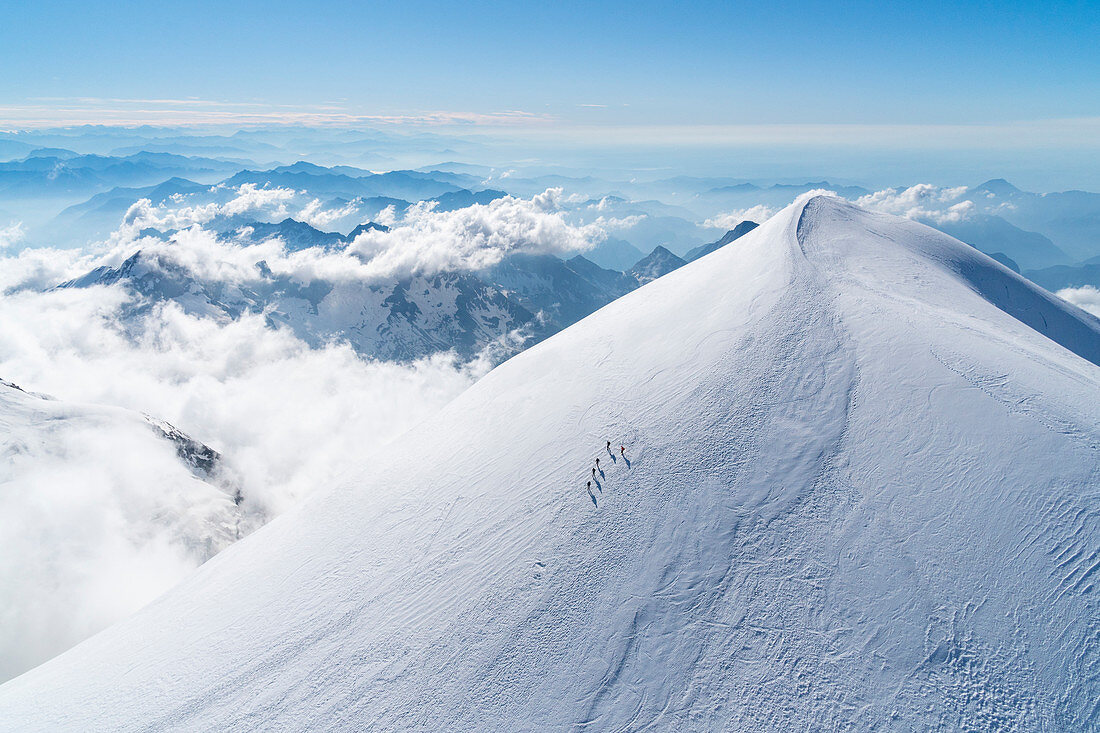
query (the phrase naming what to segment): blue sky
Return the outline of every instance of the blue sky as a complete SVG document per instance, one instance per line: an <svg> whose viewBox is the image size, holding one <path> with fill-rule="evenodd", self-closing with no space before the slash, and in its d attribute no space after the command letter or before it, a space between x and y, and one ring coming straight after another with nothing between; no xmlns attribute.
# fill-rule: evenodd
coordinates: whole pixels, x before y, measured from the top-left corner
<svg viewBox="0 0 1100 733"><path fill-rule="evenodd" d="M478 117L512 111L578 125L939 124L990 124L1051 119L1100 117L1100 6L1096 3L648 3L261 2L7 3L0 26L0 106L58 111L105 100L187 100L179 114L201 116L204 106L245 115L262 109L272 114L304 112L415 117L434 112ZM105 107L149 109L157 104L101 101Z"/></svg>
<svg viewBox="0 0 1100 733"><path fill-rule="evenodd" d="M1046 186L1100 184L1100 3L684 2L680 3L312 2L8 2L0 10L0 130L83 124L261 125L275 123L456 130L512 141L512 151L570 149L584 162L593 150L634 166L664 150L667 164L723 169L732 161L761 174L816 170L836 176L914 176L930 181L1008 174Z"/></svg>

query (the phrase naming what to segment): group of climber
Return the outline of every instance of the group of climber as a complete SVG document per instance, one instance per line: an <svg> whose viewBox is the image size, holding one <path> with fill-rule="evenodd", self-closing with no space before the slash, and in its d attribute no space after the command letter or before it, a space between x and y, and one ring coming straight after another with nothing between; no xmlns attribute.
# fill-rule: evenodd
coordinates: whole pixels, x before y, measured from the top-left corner
<svg viewBox="0 0 1100 733"><path fill-rule="evenodd" d="M596 479L596 474L600 467L600 459L598 456L595 460L595 466L591 468L591 479L587 481L587 489L589 494L591 495L592 481ZM610 441L606 441L606 452L613 457L612 449ZM620 444L620 455L625 459L625 446Z"/></svg>

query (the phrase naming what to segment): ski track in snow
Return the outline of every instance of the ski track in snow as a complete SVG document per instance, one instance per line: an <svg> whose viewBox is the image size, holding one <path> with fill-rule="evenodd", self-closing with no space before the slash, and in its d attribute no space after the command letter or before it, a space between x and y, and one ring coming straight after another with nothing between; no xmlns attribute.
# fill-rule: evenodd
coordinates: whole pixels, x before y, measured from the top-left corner
<svg viewBox="0 0 1100 733"><path fill-rule="evenodd" d="M198 574L148 609L0 689L0 718L21 729L125 729L648 730L1068 730L1100 727L1100 460L1100 368L1080 356L1100 343L1099 323L1066 310L991 260L927 228L820 197L796 205L740 240L634 292L497 368L433 419L370 461L372 473L321 493L210 561ZM1011 315L1032 307L1043 314L1044 336ZM604 473L589 499L584 489L597 455Z"/></svg>

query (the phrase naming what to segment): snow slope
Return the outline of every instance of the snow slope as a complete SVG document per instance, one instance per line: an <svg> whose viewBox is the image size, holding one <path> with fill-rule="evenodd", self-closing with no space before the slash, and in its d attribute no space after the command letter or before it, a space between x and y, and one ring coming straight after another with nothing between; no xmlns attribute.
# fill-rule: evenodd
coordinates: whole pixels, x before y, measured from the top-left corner
<svg viewBox="0 0 1100 733"><path fill-rule="evenodd" d="M558 730L1083 729L1100 725L1100 322L1029 283L979 252L920 224L862 210L833 198L814 197L795 204L740 240L639 289L500 366L431 420L369 460L370 468L306 502L206 563L191 578L139 613L0 689L0 722L19 730L285 729ZM596 456L603 470L589 497L584 485ZM602 451L606 440L626 445L626 459Z"/></svg>

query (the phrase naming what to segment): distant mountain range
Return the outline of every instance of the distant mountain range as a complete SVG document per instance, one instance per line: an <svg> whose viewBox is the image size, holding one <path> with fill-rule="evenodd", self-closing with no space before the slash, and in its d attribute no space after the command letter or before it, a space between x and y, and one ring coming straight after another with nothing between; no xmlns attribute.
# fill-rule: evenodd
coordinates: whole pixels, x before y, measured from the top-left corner
<svg viewBox="0 0 1100 733"><path fill-rule="evenodd" d="M1100 256L1100 194L1075 190L1041 194L1022 191L1003 179L994 179L972 189L973 199L987 208L995 209L996 213L1014 226L1041 233L1067 255L1067 260L1085 260Z"/></svg>
<svg viewBox="0 0 1100 733"><path fill-rule="evenodd" d="M416 202L433 201L437 211L449 211L490 202L505 195L530 196L560 185L572 196L569 214L582 224L603 217L624 222L586 256L601 267L626 272L658 245L682 260L690 261L715 231L700 223L717 211L747 212L754 207L778 208L807 190L828 189L853 200L873 195L869 189L824 180L763 185L733 179L678 177L646 182L602 180L593 176L542 175L530 176L507 175L490 167L453 163L380 173L350 165L324 166L301 160L288 165L263 166L244 155L190 155L119 148L125 155L83 154L60 145L32 147L20 140L0 137L1 149L23 155L0 165L0 216L25 221L28 245L74 246L105 238L116 228L122 215L137 199L146 198L155 206L183 197L193 206L219 200L246 184L260 188L283 188L295 192L297 208L286 213L302 222L309 218L300 212L308 200L324 212L344 212L338 222L323 218L306 222L343 231L390 208L399 216ZM1025 192L1002 179L992 179L973 187L939 190L938 210L906 212L910 216L962 240L989 254L1004 254L1026 273L1054 267L1073 268L1100 254L1100 194L1078 191L1040 194ZM1046 281L1093 281L1089 270L1051 275ZM56 207L47 213L35 207L44 200L72 204L58 214ZM943 215L955 203L968 203L966 211ZM61 137L40 139L61 142Z"/></svg>
<svg viewBox="0 0 1100 733"><path fill-rule="evenodd" d="M268 171L241 171L223 181L224 185L232 187L248 183L264 186L275 186L308 191L314 195L342 196L350 198L384 196L414 201L419 201L462 190L462 186L440 179L440 177L455 178L454 174L438 174L438 178L430 174L411 171L395 171L378 174L366 172L360 176L349 175L348 171L334 172L329 169L316 170L317 166L299 163L294 166L276 168Z"/></svg>
<svg viewBox="0 0 1100 733"><path fill-rule="evenodd" d="M210 158L190 157L171 154L142 152L120 157L92 155L81 155L65 150L37 150L20 160L0 163L0 194L7 198L24 199L40 197L85 195L117 186L145 186L159 184L173 177L180 176L212 182L239 171L243 163Z"/></svg>
<svg viewBox="0 0 1100 733"><path fill-rule="evenodd" d="M926 222L942 231L963 241L988 254L1000 252L1014 260L1024 269L1040 267L1050 263L1068 263L1072 259L1048 238L1036 232L1026 231L1015 226L1000 216L978 213L958 221Z"/></svg>
<svg viewBox="0 0 1100 733"><path fill-rule="evenodd" d="M140 187L118 187L95 195L83 202L67 207L42 229L38 236L42 243L81 244L106 237L117 228L124 214L138 199L148 199L152 205L164 205L186 196L190 206L198 206L225 200L235 194L236 187L246 182L269 188L273 180L314 187L297 189L309 198L319 191L325 191L324 210L350 209L356 217L374 218L391 206L397 214L405 212L414 202L426 201L434 202L436 211L451 211L477 204L486 204L507 194L503 191L488 189L473 191L439 183L410 184L410 179L388 174L372 178L370 183L344 175L318 176L301 170L271 177L252 171L246 171L215 187L178 177L171 178L156 185ZM401 198L396 193L433 195ZM370 191L386 191L385 195L359 195ZM419 193L409 187L420 186Z"/></svg>
<svg viewBox="0 0 1100 733"><path fill-rule="evenodd" d="M257 262L254 276L240 282L203 279L163 252L138 251L116 267L99 267L58 287L73 288L120 284L141 298L131 306L130 316L139 315L157 303L172 301L194 314L232 320L246 313L261 314L272 327L285 327L315 346L332 339L346 340L363 356L388 360L408 361L450 349L466 360L487 352L497 361L574 323L630 291L687 263L661 246L624 272L603 268L581 255L565 260L552 255L514 254L480 271L458 271L373 280L314 280L306 283L272 272L265 262ZM322 231L292 218L271 224L234 219L215 222L213 227L225 236L257 242L277 237L291 250L344 247L365 229L386 229L375 223L365 223L347 235ZM756 225L747 222L705 248L711 251L731 242Z"/></svg>
<svg viewBox="0 0 1100 733"><path fill-rule="evenodd" d="M1053 292L1066 288L1076 288L1084 286L1090 286L1100 289L1100 262L1087 262L1078 266L1056 266L1035 270L1029 270L1022 273L1034 282Z"/></svg>

